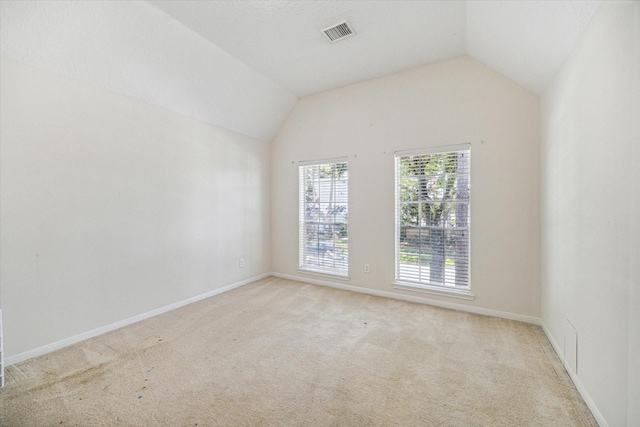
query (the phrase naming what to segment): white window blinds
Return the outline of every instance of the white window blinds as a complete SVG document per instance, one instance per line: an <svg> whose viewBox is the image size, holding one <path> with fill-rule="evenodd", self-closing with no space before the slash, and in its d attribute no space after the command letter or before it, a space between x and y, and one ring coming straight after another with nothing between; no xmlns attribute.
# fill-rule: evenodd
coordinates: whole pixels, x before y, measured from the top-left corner
<svg viewBox="0 0 640 427"><path fill-rule="evenodd" d="M426 285L443 288L466 290L470 289L469 247L470 195L470 152L469 145L445 148L446 151L420 151L396 153L396 258L395 262L396 282L419 285Z"/></svg>
<svg viewBox="0 0 640 427"><path fill-rule="evenodd" d="M348 276L348 170L346 158L328 161L318 164L304 164L299 167L299 268L306 271Z"/></svg>

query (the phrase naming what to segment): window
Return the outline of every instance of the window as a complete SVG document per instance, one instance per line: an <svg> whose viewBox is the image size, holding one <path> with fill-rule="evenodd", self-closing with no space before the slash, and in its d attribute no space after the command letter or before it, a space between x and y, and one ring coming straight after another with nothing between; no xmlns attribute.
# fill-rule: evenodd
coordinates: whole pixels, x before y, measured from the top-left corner
<svg viewBox="0 0 640 427"><path fill-rule="evenodd" d="M395 273L397 286L457 295L465 298L472 297L470 290L469 246L470 192L470 145L445 147L445 151L427 150L396 153L396 252Z"/></svg>
<svg viewBox="0 0 640 427"><path fill-rule="evenodd" d="M314 164L300 164L299 170L299 269L306 271L344 276L348 276L348 170L346 158L329 160Z"/></svg>

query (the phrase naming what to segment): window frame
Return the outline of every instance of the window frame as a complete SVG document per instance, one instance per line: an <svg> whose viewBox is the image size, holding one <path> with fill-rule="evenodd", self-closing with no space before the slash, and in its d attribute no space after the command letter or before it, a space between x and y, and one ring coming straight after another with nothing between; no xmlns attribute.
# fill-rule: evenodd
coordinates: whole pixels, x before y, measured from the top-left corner
<svg viewBox="0 0 640 427"><path fill-rule="evenodd" d="M434 147L422 149L398 151L394 153L395 203L394 213L395 217L395 242L394 265L394 279L393 286L398 289L416 291L471 300L476 297L471 289L471 189L471 144L454 145ZM467 211L466 226L460 229L466 232L467 254L466 259L468 267L466 273L468 278L466 284L462 286L453 284L447 284L445 278L444 283L433 283L427 280L411 280L401 273L401 229L402 223L401 216L402 212L401 185L402 172L400 168L400 163L403 158L439 154L455 153L468 152L468 174L466 174L469 192L469 198L467 204ZM421 231L429 228L418 223L417 228ZM419 270L423 264L420 255L418 256ZM417 201L419 207L421 202Z"/></svg>
<svg viewBox="0 0 640 427"><path fill-rule="evenodd" d="M349 171L348 156L328 159L298 162L298 172L299 180L298 185L299 207L298 266L298 271L302 273L323 276L345 280L349 280L348 210L349 200ZM338 204L346 207L343 221L336 222L336 214L334 210L334 222L311 221L307 220L308 213L307 207L308 203L306 199L307 187L306 173L308 168L326 166L335 167L340 164L344 164L346 178L338 180L335 176L331 177L331 201L320 201L320 194L318 201L313 203L320 205L326 203L330 207ZM309 224L318 225L317 247L315 251L318 264L312 264L307 261L315 256L308 250L308 236L307 232ZM327 246L327 241L320 238L320 227L328 227L331 231L332 236L330 246ZM337 181L345 181L344 196L347 201L341 202L335 198L343 195L337 192L336 185ZM346 236L342 239L347 241L336 245L335 229L338 225L341 229L340 233ZM331 260L327 263L326 257L333 258L333 263ZM321 191L320 183L316 190ZM334 263L332 268L326 264ZM323 252L326 245L329 249Z"/></svg>

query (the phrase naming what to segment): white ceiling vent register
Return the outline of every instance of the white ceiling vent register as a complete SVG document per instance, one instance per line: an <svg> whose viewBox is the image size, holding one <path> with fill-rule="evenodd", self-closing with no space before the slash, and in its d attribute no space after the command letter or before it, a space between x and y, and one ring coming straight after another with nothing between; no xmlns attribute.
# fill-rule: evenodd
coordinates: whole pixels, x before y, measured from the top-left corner
<svg viewBox="0 0 640 427"><path fill-rule="evenodd" d="M330 27L325 28L321 30L326 36L332 44L333 43L342 40L351 36L355 35L355 33L346 20Z"/></svg>

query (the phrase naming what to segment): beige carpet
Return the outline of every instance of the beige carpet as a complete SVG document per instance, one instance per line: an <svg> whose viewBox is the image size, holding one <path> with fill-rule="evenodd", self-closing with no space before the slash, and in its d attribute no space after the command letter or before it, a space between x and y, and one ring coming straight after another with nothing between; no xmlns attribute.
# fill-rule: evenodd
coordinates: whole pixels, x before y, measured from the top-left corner
<svg viewBox="0 0 640 427"><path fill-rule="evenodd" d="M0 425L5 426L462 426L597 426L541 330L538 326L343 291L275 278L269 278L23 363L8 367L6 387L0 390Z"/></svg>

